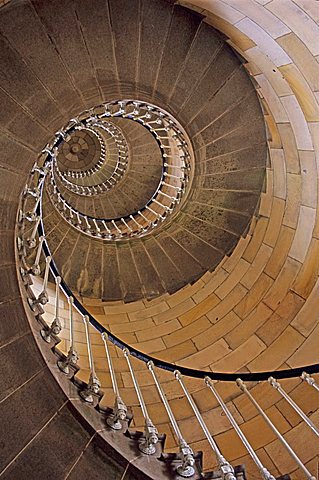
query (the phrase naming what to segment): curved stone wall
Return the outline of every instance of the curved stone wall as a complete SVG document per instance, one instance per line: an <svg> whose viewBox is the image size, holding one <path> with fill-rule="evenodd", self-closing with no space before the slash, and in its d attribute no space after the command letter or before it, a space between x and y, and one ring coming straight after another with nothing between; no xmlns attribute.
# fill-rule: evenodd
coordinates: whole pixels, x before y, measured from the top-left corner
<svg viewBox="0 0 319 480"><path fill-rule="evenodd" d="M205 16L207 21L226 35L230 43L246 60L246 67L256 81L256 87L264 105L270 151L270 161L267 171L267 190L263 193L258 218L245 239L241 240L235 251L214 273L205 275L201 280L173 295L151 303L130 305L93 305L91 310L107 323L113 332L145 351L164 359L220 371L277 369L318 362L317 342L318 338L318 268L318 160L319 156L318 133L318 59L319 17L313 2L283 1L266 2L236 1L213 1L209 12L207 2L192 2L196 9ZM286 434L288 438L301 436L298 453L316 469L318 464L316 442L313 451L308 448L312 441L302 435L292 412L282 414L283 403L270 407L273 403L260 387L255 388L284 432L297 428ZM268 466L276 462L276 451L281 461L285 458L288 472L295 468L273 438L259 439L255 413L251 410L247 416L252 419L252 434L260 448L261 457ZM295 389L296 399L300 394L301 404L307 401L307 391L301 386ZM309 411L316 411L317 405L314 399ZM293 381L290 388L296 388Z"/></svg>
<svg viewBox="0 0 319 480"><path fill-rule="evenodd" d="M318 72L319 41L318 10L316 3L309 0L237 0L193 1L195 8L206 16L206 20L228 37L230 43L246 60L247 68L256 81L256 86L264 105L269 137L270 161L267 171L267 191L263 194L258 217L246 238L241 240L232 254L214 273L208 273L201 280L173 295L157 300L127 305L92 305L91 310L102 320L107 312L107 323L126 339L157 356L181 363L191 361L195 365L222 370L259 370L317 362L319 265L318 220L319 97ZM36 351L28 325L23 313L16 277L12 244L18 197L35 155L56 129L72 115L89 104L100 101L100 93L91 87L100 78L103 95L112 92L113 76L103 77L110 70L105 58L99 58L97 49L95 61L102 64L93 76L74 61L76 48L66 51L64 38L60 36L61 64L55 60L47 71L42 68L43 58L54 49L48 38L35 35L46 23L40 2L21 3L23 15L17 16L14 23L8 20L7 5L1 12L1 60L8 74L1 84L1 148L4 153L1 163L1 245L4 253L1 257L1 276L3 283L1 294L2 330L3 379L9 379L5 389L21 411L23 406L33 412L34 406L26 406L20 395L24 388L34 387L39 399L36 375L44 366ZM298 442L298 453L314 473L318 467L318 446L295 416L274 393L270 394L257 385L253 391L284 434ZM272 436L266 437L251 407L226 386L224 393L242 418L263 462L275 471L281 464L285 472L293 472L295 467ZM318 403L298 381L288 381L287 387L318 423ZM236 439L222 424L217 438L231 460ZM33 426L32 434L41 440L48 417L46 411ZM21 446L13 442L12 459L23 449L25 455L32 450L32 439L27 438ZM176 410L184 417L186 430L190 428L187 422L190 412L180 404L176 395ZM15 370L16 378L12 381L13 358L28 358ZM222 418L215 405L202 406L212 413L212 419ZM195 434L195 447L206 450L200 434ZM33 59L28 57L28 47L32 42L38 53ZM250 464L243 451L236 460ZM196 401L207 401L199 389ZM62 82L59 87L54 80L57 71ZM82 43L79 32L69 32ZM14 74L9 66L12 62L18 66ZM52 6L51 16L56 16L56 6ZM70 63L67 70L62 66L68 59ZM65 22L71 13L63 11ZM297 471L292 478L302 478ZM28 67L20 60L25 57Z"/></svg>

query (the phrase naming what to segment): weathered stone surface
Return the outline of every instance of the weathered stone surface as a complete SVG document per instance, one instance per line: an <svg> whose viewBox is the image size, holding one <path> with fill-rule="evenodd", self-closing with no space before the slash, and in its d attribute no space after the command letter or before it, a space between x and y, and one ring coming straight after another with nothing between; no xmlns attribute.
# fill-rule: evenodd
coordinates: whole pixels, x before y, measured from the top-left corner
<svg viewBox="0 0 319 480"><path fill-rule="evenodd" d="M0 353L1 358L0 371L2 380L1 399L3 399L14 392L18 387L27 381L44 367L44 362L38 353L33 337L30 332L20 337L19 332L16 332L16 339L1 348Z"/></svg>
<svg viewBox="0 0 319 480"><path fill-rule="evenodd" d="M45 427L33 440L26 449L22 451L14 463L10 466L6 472L6 478L14 480L33 475L35 471L39 477L48 479L63 478L77 459L79 454L85 447L92 435L75 419L73 409L67 404L54 415L51 416L50 420ZM61 455L61 449L63 445L67 446ZM38 459L43 459L42 463Z"/></svg>
<svg viewBox="0 0 319 480"><path fill-rule="evenodd" d="M43 370L32 378L24 385L11 394L8 398L1 402L1 416L2 420L1 437L1 445L0 464L2 468L9 464L20 452L46 424L63 404L65 400L63 393L57 388L55 380L46 370ZM30 411L29 415L24 414L25 411Z"/></svg>
<svg viewBox="0 0 319 480"><path fill-rule="evenodd" d="M160 98L166 101L176 81L181 68L185 60L202 19L202 16L194 14L183 7L176 5L173 10L169 31L166 40L161 60L161 64L157 80L154 98ZM174 55L171 54L174 50Z"/></svg>

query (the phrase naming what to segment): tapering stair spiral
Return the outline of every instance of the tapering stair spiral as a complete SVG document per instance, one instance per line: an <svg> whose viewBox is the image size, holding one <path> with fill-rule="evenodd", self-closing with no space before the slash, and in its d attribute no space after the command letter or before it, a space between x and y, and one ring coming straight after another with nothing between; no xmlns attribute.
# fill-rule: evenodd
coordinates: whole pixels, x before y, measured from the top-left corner
<svg viewBox="0 0 319 480"><path fill-rule="evenodd" d="M319 232L318 224L319 18L315 1L299 0L0 0L0 279L0 367L2 386L0 394L0 478L6 480L38 479L192 480L297 480L318 478L319 426L318 393L319 387L318 340Z"/></svg>

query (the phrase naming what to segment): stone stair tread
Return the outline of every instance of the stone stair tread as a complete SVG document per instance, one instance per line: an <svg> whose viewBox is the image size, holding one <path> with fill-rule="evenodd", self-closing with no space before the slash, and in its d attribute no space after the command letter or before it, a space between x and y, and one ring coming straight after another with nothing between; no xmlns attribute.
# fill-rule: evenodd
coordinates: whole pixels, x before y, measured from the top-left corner
<svg viewBox="0 0 319 480"><path fill-rule="evenodd" d="M139 275L143 289L145 297L151 299L165 293L165 289L159 276L145 250L143 240L138 240L140 241L131 242L131 249Z"/></svg>
<svg viewBox="0 0 319 480"><path fill-rule="evenodd" d="M192 96L188 99L179 112L179 118L184 121L187 126L194 117L195 118L207 102L218 90L223 84L225 80L232 73L240 67L240 63L233 55L229 55L229 46L223 45L217 53L209 67L205 72L199 83L197 85L196 90ZM192 133L196 133L196 129L193 129Z"/></svg>
<svg viewBox="0 0 319 480"><path fill-rule="evenodd" d="M171 237L165 232L164 232L159 235L156 238L159 243L162 247L166 254L178 268L186 282L192 282L196 279L200 277L205 271L203 268L193 256Z"/></svg>
<svg viewBox="0 0 319 480"><path fill-rule="evenodd" d="M89 247L88 254L86 259L85 268L86 275L83 279L80 293L84 296L99 298L103 297L102 296L103 266L103 255L102 257L103 246L101 242L97 241L91 240Z"/></svg>
<svg viewBox="0 0 319 480"><path fill-rule="evenodd" d="M117 255L117 250L115 245L104 244L103 249L103 281L102 283L103 287L102 300L108 301L117 300L121 300L123 296L120 283L119 269Z"/></svg>
<svg viewBox="0 0 319 480"><path fill-rule="evenodd" d="M241 235L246 228L251 219L246 214L242 214L231 210L222 209L217 207L190 201L188 203L183 211L189 215L203 221L210 223L215 226L226 230L236 235Z"/></svg>
<svg viewBox="0 0 319 480"><path fill-rule="evenodd" d="M170 25L163 52L160 71L156 84L156 97L166 99L169 95L173 86L174 86L180 70L185 60L203 17L199 14L195 14L184 7L175 4ZM183 37L183 41L179 40ZM174 50L174 55L171 54Z"/></svg>
<svg viewBox="0 0 319 480"><path fill-rule="evenodd" d="M175 229L171 233L172 238L193 256L206 270L212 270L219 264L223 257L223 253L217 250L211 245L210 245L192 233L188 231L183 228Z"/></svg>
<svg viewBox="0 0 319 480"><path fill-rule="evenodd" d="M185 99L191 97L196 90L198 80L201 79L207 69L214 58L217 52L222 47L222 42L218 36L207 23L201 22L195 37L191 45L186 59L180 70L179 76L171 95L169 101L170 104L174 109L179 110L185 101Z"/></svg>
<svg viewBox="0 0 319 480"><path fill-rule="evenodd" d="M118 244L117 247L118 258L119 272L121 285L121 289L123 294L123 298L124 302L130 302L136 300L140 298L142 294L142 287L136 266L128 242L123 244Z"/></svg>
<svg viewBox="0 0 319 480"><path fill-rule="evenodd" d="M166 2L143 2L143 7L141 12L140 53L139 59L140 65L138 73L138 82L143 93L151 99L163 52L165 41L171 21L173 7Z"/></svg>
<svg viewBox="0 0 319 480"><path fill-rule="evenodd" d="M135 84L136 80L138 56L139 50L139 0L109 0L109 5L116 61L117 70L119 79L121 92L124 97L128 90L135 90ZM125 35L121 34L125 31ZM131 60L127 61L128 57Z"/></svg>
<svg viewBox="0 0 319 480"><path fill-rule="evenodd" d="M184 229L194 234L199 237L207 243L211 245L220 251L225 253L231 250L236 244L238 240L239 236L223 229L211 224L207 223L202 220L193 218L186 214L184 214L181 223Z"/></svg>
<svg viewBox="0 0 319 480"><path fill-rule="evenodd" d="M144 241L144 246L147 250L148 254L162 281L168 293L172 293L180 288L186 284L179 271L153 237L147 237Z"/></svg>

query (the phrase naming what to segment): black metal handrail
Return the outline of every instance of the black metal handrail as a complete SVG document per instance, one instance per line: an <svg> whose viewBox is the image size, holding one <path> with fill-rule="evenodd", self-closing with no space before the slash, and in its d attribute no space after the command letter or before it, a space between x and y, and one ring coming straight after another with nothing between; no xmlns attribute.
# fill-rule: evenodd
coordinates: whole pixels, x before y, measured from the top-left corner
<svg viewBox="0 0 319 480"><path fill-rule="evenodd" d="M126 343L113 334L98 321L85 307L76 297L61 275L52 257L45 235L42 212L42 204L44 183L44 179L46 172L44 171L39 175L40 201L37 208L37 213L41 218L38 228L38 233L39 237L45 237L42 246L45 257L51 256L50 268L51 272L55 278L60 276L61 280L60 285L66 296L74 298L74 307L84 316L88 316L90 324L101 333L105 332L111 342L122 350L128 349L132 356L146 363L152 361L156 367L173 372L177 370L183 375L194 378L199 378L203 379L208 376L213 380L232 382L236 381L240 377L243 381L254 382L266 381L270 377L274 376L278 379L300 377L305 370L309 374L319 373L319 363L294 368L271 371L249 372L239 373L217 372L190 368L164 361L142 352ZM50 164L49 154L44 162L44 167ZM56 140L55 145L58 146L62 138Z"/></svg>
<svg viewBox="0 0 319 480"><path fill-rule="evenodd" d="M51 256L50 269L54 277L61 277L61 288L68 297L72 296L74 299L74 306L81 314L89 317L89 321L92 326L101 333L105 332L108 336L108 339L116 346L123 350L128 349L131 355L140 360L146 363L152 361L156 367L173 372L177 370L183 375L194 378L199 378L203 379L208 376L213 380L232 382L236 381L239 377L244 381L252 382L267 381L269 377L274 376L278 379L300 377L305 370L308 374L319 373L319 363L294 368L271 371L236 373L217 372L211 371L194 369L167 362L142 352L126 343L113 334L98 321L85 307L76 297L61 275L52 257L45 235L42 213L42 195L44 182L42 182L40 189L41 200L39 204L37 213L42 217L38 229L39 237L44 236L43 249L45 256Z"/></svg>
<svg viewBox="0 0 319 480"><path fill-rule="evenodd" d="M163 162L161 169L161 177L158 184L156 189L152 196L147 202L147 203L138 210L134 211L129 215L122 216L118 217L107 218L99 217L98 220L101 221L110 222L111 220L116 221L120 221L122 217L125 221L129 221L130 216L136 216L139 211L144 212L146 211L148 206L151 205L154 199L157 195L159 191L163 181L165 177L164 173L165 174L167 167L165 167ZM81 214L79 215L84 216L91 220L96 219L93 215L85 214L72 206L72 208L75 212ZM161 144L157 136L150 129L149 131L153 137L156 141L160 150L164 154ZM67 133L71 133L75 130L73 126ZM131 116L126 116L124 119L133 120ZM62 194L61 193L61 198L65 200ZM85 120L83 123L85 124ZM64 201L67 203L69 202Z"/></svg>

